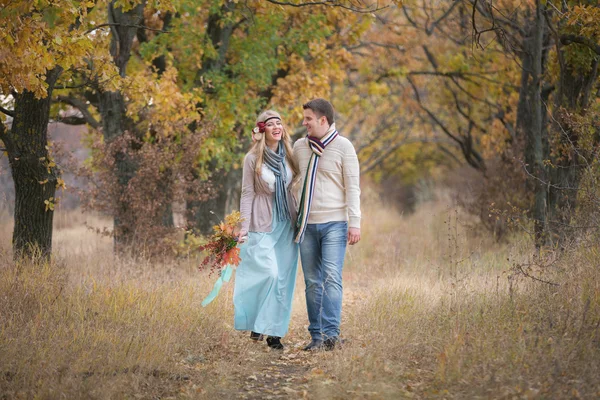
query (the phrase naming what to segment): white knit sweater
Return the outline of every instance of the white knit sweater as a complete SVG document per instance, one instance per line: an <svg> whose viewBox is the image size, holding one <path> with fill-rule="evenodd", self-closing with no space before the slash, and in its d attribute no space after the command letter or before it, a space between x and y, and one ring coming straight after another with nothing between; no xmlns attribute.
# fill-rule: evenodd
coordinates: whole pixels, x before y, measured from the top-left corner
<svg viewBox="0 0 600 400"><path fill-rule="evenodd" d="M361 213L360 208L360 175L358 159L352 143L345 137L339 136L326 147L319 161L312 203L308 220L308 224L315 224L340 221L348 221L348 227L360 228ZM294 143L294 156L299 163L301 180L299 187L298 199L300 199L308 165L312 152L308 144L307 138L302 138Z"/></svg>

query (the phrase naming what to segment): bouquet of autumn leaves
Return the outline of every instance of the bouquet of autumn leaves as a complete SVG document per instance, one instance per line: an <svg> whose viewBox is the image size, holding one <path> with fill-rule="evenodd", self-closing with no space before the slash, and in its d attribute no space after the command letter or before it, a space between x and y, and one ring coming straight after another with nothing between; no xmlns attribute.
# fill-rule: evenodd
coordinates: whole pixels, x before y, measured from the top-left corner
<svg viewBox="0 0 600 400"><path fill-rule="evenodd" d="M199 250L207 254L200 265L200 269L210 268L211 272L218 271L219 277L215 283L211 292L202 302L202 306L208 305L218 294L223 283L229 281L234 269L240 262L240 250L238 246L238 231L237 227L242 219L239 211L235 211L225 217L225 221L213 227L214 233L206 244L199 246Z"/></svg>

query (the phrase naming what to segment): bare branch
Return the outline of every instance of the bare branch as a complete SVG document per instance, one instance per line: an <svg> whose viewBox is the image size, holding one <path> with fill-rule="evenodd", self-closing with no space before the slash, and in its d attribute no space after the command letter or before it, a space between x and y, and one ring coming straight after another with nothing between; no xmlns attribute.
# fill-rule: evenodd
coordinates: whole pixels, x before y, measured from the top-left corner
<svg viewBox="0 0 600 400"><path fill-rule="evenodd" d="M423 45L422 47L428 60L431 64L435 70L438 70L438 64L435 58L426 45Z"/></svg>
<svg viewBox="0 0 600 400"><path fill-rule="evenodd" d="M308 2L294 3L287 1L267 0L268 2L276 5L296 7L316 6L321 5L331 7L337 7L352 11L358 13L371 13L385 9L390 6L386 6L380 7L378 1L373 5L362 7L348 6L343 4L337 0L310 1Z"/></svg>
<svg viewBox="0 0 600 400"><path fill-rule="evenodd" d="M4 114L14 118L14 111L12 111L8 110L1 106L0 107L0 112L4 113Z"/></svg>
<svg viewBox="0 0 600 400"><path fill-rule="evenodd" d="M479 77L483 78L483 74L473 73L461 71L450 71L446 72L432 71L411 71L406 75L428 75L441 76L451 78L453 77L460 78L467 80L468 75L469 76Z"/></svg>
<svg viewBox="0 0 600 400"><path fill-rule="evenodd" d="M457 143L462 146L462 141L456 136L436 117L434 113L429 110L428 108L423 105L419 92L415 84L412 79L408 76L408 81L412 88L415 95L416 100L420 107L420 108L424 110L430 118L432 120L452 139Z"/></svg>
<svg viewBox="0 0 600 400"><path fill-rule="evenodd" d="M363 41L358 45L351 47L346 47L350 50L358 49L358 48L371 46L384 48L388 49L397 50L401 52L406 52L406 50L403 46L395 44L390 44L380 43L372 41Z"/></svg>
<svg viewBox="0 0 600 400"><path fill-rule="evenodd" d="M600 55L600 45L593 40L589 38L581 36L570 34L564 34L560 36L560 40L563 45L569 45L575 43L583 45L589 48L594 51L598 55Z"/></svg>
<svg viewBox="0 0 600 400"><path fill-rule="evenodd" d="M554 36L554 43L556 50L556 54L560 67L560 71L565 71L566 69L564 55L561 49L561 43L560 36L558 32L554 27L549 12L544 12L544 16L548 27ZM563 89L563 75L561 72L559 80L559 92L558 97L561 98ZM552 3L548 2L556 11L560 13Z"/></svg>
<svg viewBox="0 0 600 400"><path fill-rule="evenodd" d="M5 147L5 148L1 150L5 151L9 151L12 147L12 144L8 135L7 129L6 125L2 122L0 122L0 140L4 143Z"/></svg>
<svg viewBox="0 0 600 400"><path fill-rule="evenodd" d="M416 23L410 16L406 7L406 6L402 5L402 10L405 16L408 21L414 28L419 29L421 28L416 24Z"/></svg>
<svg viewBox="0 0 600 400"><path fill-rule="evenodd" d="M361 173L367 173L380 164L408 141L408 138L410 133L410 129L413 125L413 121L409 121L408 125L404 135L392 145L388 144L385 145L385 148L379 151L375 151L361 166Z"/></svg>
<svg viewBox="0 0 600 400"><path fill-rule="evenodd" d="M435 71L411 71L406 73L407 76L420 76L418 75L437 76L451 78L454 82L456 77L470 82L479 86L481 85L469 77L480 78L489 81L493 83L497 83L497 82L488 78L483 75L488 74L492 74L496 71L492 71L485 73L477 73L461 71L449 71L445 72ZM400 74L387 72L383 73L376 78L374 82L380 82L385 79L399 76Z"/></svg>
<svg viewBox="0 0 600 400"><path fill-rule="evenodd" d="M365 174L369 172L379 165L395 152L399 148L405 144L407 141L405 137L404 139L396 143L392 146L387 147L384 151L378 154L374 154L371 158L364 163L361 163L361 173Z"/></svg>
<svg viewBox="0 0 600 400"><path fill-rule="evenodd" d="M399 148L405 145L416 143L420 143L433 144L454 161L460 165L461 161L451 152L442 145L449 144L452 146L457 146L454 142L444 138L409 138L409 132L407 132L405 136L400 140L391 145L386 146L386 148L375 153L367 160L361 163L361 173L367 173L383 163L388 158ZM411 125L412 127L412 120Z"/></svg>
<svg viewBox="0 0 600 400"><path fill-rule="evenodd" d="M65 117L60 117L56 119L56 121L64 124L71 125L83 125L87 124L87 120L85 118L76 116L67 116Z"/></svg>
<svg viewBox="0 0 600 400"><path fill-rule="evenodd" d="M170 33L170 31L147 27L148 26L133 24L109 23L103 23L92 28L85 32L84 34L88 34L98 29L105 27L113 27L118 26L135 28L158 32L163 33Z"/></svg>
<svg viewBox="0 0 600 400"><path fill-rule="evenodd" d="M440 144L438 144L438 148L452 160L456 162L459 165L463 165L463 164L459 158L452 152L444 146Z"/></svg>
<svg viewBox="0 0 600 400"><path fill-rule="evenodd" d="M444 13L443 15L436 20L428 27L426 27L425 32L429 37L433 32L438 24L445 19L460 2L460 0L454 0L452 4Z"/></svg>
<svg viewBox="0 0 600 400"><path fill-rule="evenodd" d="M560 286L560 284L553 282L541 279L530 274L524 270L522 265L517 265L516 268L518 272L519 272L526 277L539 282L550 285L551 286Z"/></svg>
<svg viewBox="0 0 600 400"><path fill-rule="evenodd" d="M480 154L472 147L472 137L470 136L470 132L467 132L467 136L459 137L451 132L445 124L430 110L422 103L418 89L410 76L407 79L413 90L416 100L420 107L439 128L449 137L457 143L460 147L464 157L468 164L479 171L485 171L486 167Z"/></svg>
<svg viewBox="0 0 600 400"><path fill-rule="evenodd" d="M474 73L472 72L458 71L454 72L438 73L437 74L446 76L452 78L459 77L470 82L475 84L479 86L481 84L467 77L476 77L489 82L497 84L504 84L502 83L490 78L484 75L491 75L495 74L501 71L493 70L491 71ZM422 46L427 58L435 70L438 71L438 65L437 61L434 56L426 45Z"/></svg>
<svg viewBox="0 0 600 400"><path fill-rule="evenodd" d="M68 104L78 109L87 123L94 128L97 129L100 127L100 123L95 119L89 110L88 106L83 100L70 96L57 96L56 100L63 103ZM64 123L65 118L61 119Z"/></svg>
<svg viewBox="0 0 600 400"><path fill-rule="evenodd" d="M472 9L471 22L473 30L473 42L479 47L484 49L484 46L482 45L480 40L482 35L487 32L494 32L499 42L505 49L515 51L513 49L520 40L515 39L513 32L515 32L524 38L525 34L523 28L513 21L508 18L502 18L495 15L493 11L498 9L490 2L488 3L483 0L485 6L480 5L479 0L466 0L472 4ZM492 25L491 27L480 31L477 27L476 18L477 12L489 21L490 21ZM507 41L511 47L506 46Z"/></svg>
<svg viewBox="0 0 600 400"><path fill-rule="evenodd" d="M460 78L468 81L480 87L479 83L469 78L469 76L481 78L481 79L490 81L490 79L482 75L486 74L484 73L452 72L448 73L441 73L435 72L441 75L450 78L454 85L455 85L463 92L468 96L473 99L484 103L491 106L495 106L486 99L479 98L475 96L467 90L460 85L456 78ZM437 71L438 67L438 63L434 56L429 50L427 46L423 45L422 47L429 61L433 68ZM496 71L490 71L487 73L492 74L496 73ZM450 89L446 83L446 87L450 90Z"/></svg>
<svg viewBox="0 0 600 400"><path fill-rule="evenodd" d="M450 32L446 31L446 29L441 26L437 26L437 29L449 40L453 43L457 45L461 46L465 45L467 36L460 39L454 38Z"/></svg>
<svg viewBox="0 0 600 400"><path fill-rule="evenodd" d="M507 27L511 28L523 36L525 36L525 32L521 26L507 18L502 18L494 15L493 11L496 7L491 7L486 2L487 9L480 5L479 0L468 0L472 3L474 10L472 17L472 22L475 23L475 9L483 16L488 19L492 21L493 29L488 29L483 31L479 31L479 34L489 30L502 29L496 26L496 22ZM474 24L473 26L475 29L476 27Z"/></svg>
<svg viewBox="0 0 600 400"><path fill-rule="evenodd" d="M515 129L512 124L512 123L506 120L505 118L505 114L504 110L499 107L498 106L499 111L493 116L501 122L510 135L511 139L510 140L511 142L514 141L517 135Z"/></svg>
<svg viewBox="0 0 600 400"><path fill-rule="evenodd" d="M471 124L476 128L483 133L487 133L487 130L471 118L463 109L460 103L460 101L456 93L451 89L447 83L446 84L447 89L451 91L451 93L454 99L456 108L461 116L462 116Z"/></svg>

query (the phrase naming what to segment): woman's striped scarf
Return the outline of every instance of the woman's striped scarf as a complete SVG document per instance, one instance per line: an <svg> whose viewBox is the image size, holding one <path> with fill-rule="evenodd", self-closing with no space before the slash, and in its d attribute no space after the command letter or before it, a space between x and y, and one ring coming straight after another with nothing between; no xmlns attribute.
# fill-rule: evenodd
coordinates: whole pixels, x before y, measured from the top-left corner
<svg viewBox="0 0 600 400"><path fill-rule="evenodd" d="M300 244L303 240L305 231L308 223L308 218L313 197L317 170L320 157L327 146L339 135L335 128L335 124L332 124L324 137L320 140L311 136L307 136L308 143L313 153L311 155L308 165L304 182L296 225L297 231L295 242Z"/></svg>
<svg viewBox="0 0 600 400"><path fill-rule="evenodd" d="M275 214L278 221L290 219L291 215L289 209L286 192L287 180L287 173L285 164L286 152L285 147L282 142L279 142L278 152L276 153L268 147L265 147L264 156L264 164L272 171L276 178L275 187Z"/></svg>

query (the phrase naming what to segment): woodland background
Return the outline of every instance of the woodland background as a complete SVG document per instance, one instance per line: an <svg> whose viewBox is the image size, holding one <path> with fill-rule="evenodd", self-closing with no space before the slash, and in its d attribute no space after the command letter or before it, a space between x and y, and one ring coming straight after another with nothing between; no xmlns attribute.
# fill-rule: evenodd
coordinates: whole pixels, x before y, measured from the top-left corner
<svg viewBox="0 0 600 400"><path fill-rule="evenodd" d="M600 105L600 9L596 1L487 0L409 1L193 0L144 1L0 0L0 275L0 398L134 397L361 398L434 397L557 398L600 396L600 277L598 256ZM311 356L298 351L307 335L301 278L287 348L283 353L271 353L231 329L231 288L206 310L198 306L214 278L196 270L201 256L195 250L219 220L238 205L241 161L251 142L250 132L257 114L267 107L279 110L296 139L303 136L301 103L318 96L332 99L338 129L354 143L360 160L363 186L363 241L349 251L345 272L344 332L350 340L342 351Z"/></svg>

